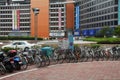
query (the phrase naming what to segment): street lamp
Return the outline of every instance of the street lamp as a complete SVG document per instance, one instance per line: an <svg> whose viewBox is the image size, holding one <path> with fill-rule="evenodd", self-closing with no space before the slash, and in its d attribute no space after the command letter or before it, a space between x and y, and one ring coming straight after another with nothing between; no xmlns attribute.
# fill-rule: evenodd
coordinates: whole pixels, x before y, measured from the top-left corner
<svg viewBox="0 0 120 80"><path fill-rule="evenodd" d="M37 16L39 13L39 8L32 8L34 15L34 34L35 40L37 43L37 39L38 35L37 37L38 33L38 16Z"/></svg>

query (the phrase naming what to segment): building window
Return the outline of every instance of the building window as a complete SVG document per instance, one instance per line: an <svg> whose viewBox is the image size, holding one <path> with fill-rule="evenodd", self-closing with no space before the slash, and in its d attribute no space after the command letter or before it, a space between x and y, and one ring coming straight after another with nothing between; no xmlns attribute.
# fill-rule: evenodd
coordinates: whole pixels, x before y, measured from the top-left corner
<svg viewBox="0 0 120 80"><path fill-rule="evenodd" d="M118 18L118 14L114 14L114 18Z"/></svg>
<svg viewBox="0 0 120 80"><path fill-rule="evenodd" d="M118 7L114 7L114 10L117 11L118 11Z"/></svg>
<svg viewBox="0 0 120 80"><path fill-rule="evenodd" d="M118 25L118 21L114 21L114 25Z"/></svg>
<svg viewBox="0 0 120 80"><path fill-rule="evenodd" d="M118 4L118 0L115 0L115 4Z"/></svg>

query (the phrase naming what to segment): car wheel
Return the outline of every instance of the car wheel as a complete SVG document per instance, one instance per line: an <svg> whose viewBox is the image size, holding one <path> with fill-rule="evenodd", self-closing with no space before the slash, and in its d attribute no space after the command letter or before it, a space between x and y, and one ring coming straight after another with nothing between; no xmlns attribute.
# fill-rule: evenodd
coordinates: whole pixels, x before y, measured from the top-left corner
<svg viewBox="0 0 120 80"><path fill-rule="evenodd" d="M25 47L24 51L28 51L30 49L27 47Z"/></svg>

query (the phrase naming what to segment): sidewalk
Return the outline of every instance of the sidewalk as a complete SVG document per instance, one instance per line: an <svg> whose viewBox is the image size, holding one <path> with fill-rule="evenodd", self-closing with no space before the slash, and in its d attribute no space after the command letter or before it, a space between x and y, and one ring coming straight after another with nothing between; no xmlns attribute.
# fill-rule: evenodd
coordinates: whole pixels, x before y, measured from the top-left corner
<svg viewBox="0 0 120 80"><path fill-rule="evenodd" d="M120 62L118 61L94 61L92 62L87 62L71 63L67 63L61 64L51 65L47 67L43 68L38 68L38 70L36 70L29 72L21 73L7 78L1 79L0 80L120 80Z"/></svg>
<svg viewBox="0 0 120 80"><path fill-rule="evenodd" d="M41 41L37 43L39 44L58 44L58 40L47 40L45 41ZM78 40L74 40L74 44L87 44L91 43L95 43L97 42L88 41Z"/></svg>

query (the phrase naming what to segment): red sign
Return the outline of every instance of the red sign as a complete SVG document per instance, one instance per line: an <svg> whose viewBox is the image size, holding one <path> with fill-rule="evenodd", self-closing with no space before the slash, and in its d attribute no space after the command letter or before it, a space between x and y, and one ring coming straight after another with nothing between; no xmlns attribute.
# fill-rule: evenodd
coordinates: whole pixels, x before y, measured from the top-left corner
<svg viewBox="0 0 120 80"><path fill-rule="evenodd" d="M20 30L20 10L17 10L17 29Z"/></svg>
<svg viewBox="0 0 120 80"><path fill-rule="evenodd" d="M59 8L59 30L61 30L61 8Z"/></svg>

